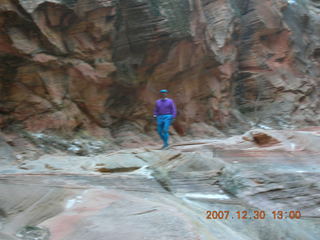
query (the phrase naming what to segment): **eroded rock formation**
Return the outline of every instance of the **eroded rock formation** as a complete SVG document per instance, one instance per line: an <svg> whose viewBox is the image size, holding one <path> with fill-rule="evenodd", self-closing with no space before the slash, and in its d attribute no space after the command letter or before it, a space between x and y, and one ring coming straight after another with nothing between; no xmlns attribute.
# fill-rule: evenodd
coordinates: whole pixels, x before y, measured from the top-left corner
<svg viewBox="0 0 320 240"><path fill-rule="evenodd" d="M296 130L251 130L245 134L223 139L211 139L183 142L173 145L170 150L158 150L153 147L127 149L99 155L95 157L56 155L46 155L37 160L25 160L15 165L0 166L0 238L4 240L18 239L59 240L89 240L104 239L111 240L166 239L171 240L190 239L213 240L218 239L235 240L267 240L271 239L318 240L320 231L319 227L320 207L319 199L320 193L319 149L315 142L320 140L320 127ZM208 211L229 211L229 219L207 219ZM254 140L255 135L272 141L262 145ZM265 212L265 217L254 220L254 211ZM273 211L283 211L284 214L274 215ZM297 212L301 213L301 218L295 218ZM237 213L241 211L241 219ZM247 216L242 212L247 211Z"/></svg>
<svg viewBox="0 0 320 240"><path fill-rule="evenodd" d="M221 0L217 1L203 0L154 0L150 1L124 0L57 0L53 1L31 0L2 0L0 8L0 115L0 127L19 126L30 131L52 130L62 132L77 132L83 130L95 135L119 138L131 131L133 135L150 130L153 104L159 89L168 87L178 106L180 112L174 129L181 135L201 131L214 135L218 132L214 127L224 130L229 129L243 129L259 124L275 127L286 127L294 125L315 125L319 123L319 92L318 88L320 48L317 43L320 35L318 24L318 2L309 0L288 1Z"/></svg>

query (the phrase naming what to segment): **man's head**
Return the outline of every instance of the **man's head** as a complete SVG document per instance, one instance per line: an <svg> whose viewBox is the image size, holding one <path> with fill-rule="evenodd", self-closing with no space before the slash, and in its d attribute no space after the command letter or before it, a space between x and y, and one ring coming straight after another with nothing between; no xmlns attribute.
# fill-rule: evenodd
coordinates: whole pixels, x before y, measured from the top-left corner
<svg viewBox="0 0 320 240"><path fill-rule="evenodd" d="M162 98L166 98L167 94L168 94L168 90L164 89L162 89L161 91L160 89L160 94Z"/></svg>

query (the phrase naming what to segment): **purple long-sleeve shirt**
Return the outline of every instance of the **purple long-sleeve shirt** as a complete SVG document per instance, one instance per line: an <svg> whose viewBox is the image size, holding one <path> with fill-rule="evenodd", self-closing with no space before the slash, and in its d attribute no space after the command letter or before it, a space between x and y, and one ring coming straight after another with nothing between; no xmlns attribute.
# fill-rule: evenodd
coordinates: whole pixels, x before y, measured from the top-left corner
<svg viewBox="0 0 320 240"><path fill-rule="evenodd" d="M173 118L177 117L176 116L176 108L175 104L173 100L169 98L164 98L166 99L160 99L156 101L154 111L154 115L158 116L159 115L165 115L169 114L173 115Z"/></svg>

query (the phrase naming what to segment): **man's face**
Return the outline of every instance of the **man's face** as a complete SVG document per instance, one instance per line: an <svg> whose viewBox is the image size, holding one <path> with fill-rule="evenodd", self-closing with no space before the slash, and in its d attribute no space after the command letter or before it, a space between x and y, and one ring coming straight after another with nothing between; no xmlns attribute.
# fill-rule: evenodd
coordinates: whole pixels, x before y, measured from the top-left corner
<svg viewBox="0 0 320 240"><path fill-rule="evenodd" d="M168 93L159 93L161 94L161 98L166 98L167 94Z"/></svg>

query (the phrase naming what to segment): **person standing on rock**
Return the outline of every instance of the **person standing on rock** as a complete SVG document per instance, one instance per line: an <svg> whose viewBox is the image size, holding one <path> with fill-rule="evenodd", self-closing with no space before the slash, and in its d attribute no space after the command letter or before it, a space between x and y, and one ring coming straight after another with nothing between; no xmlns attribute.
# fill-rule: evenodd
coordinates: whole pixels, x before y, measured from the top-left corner
<svg viewBox="0 0 320 240"><path fill-rule="evenodd" d="M169 98L167 98L168 90L164 89L160 90L161 98L156 101L154 111L154 118L156 118L157 122L157 131L159 135L163 142L163 146L162 149L168 148L169 146L168 142L169 138L169 128L172 122L175 120L176 116L176 106L173 100Z"/></svg>

